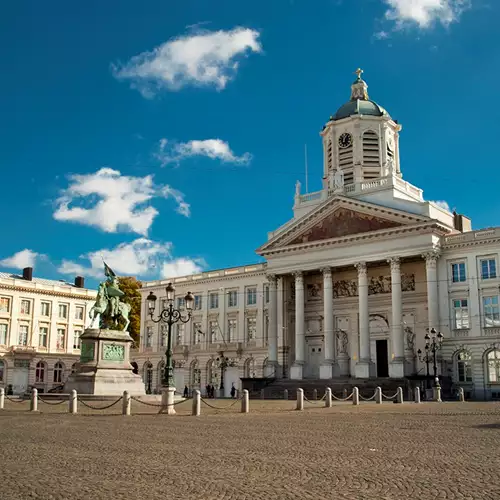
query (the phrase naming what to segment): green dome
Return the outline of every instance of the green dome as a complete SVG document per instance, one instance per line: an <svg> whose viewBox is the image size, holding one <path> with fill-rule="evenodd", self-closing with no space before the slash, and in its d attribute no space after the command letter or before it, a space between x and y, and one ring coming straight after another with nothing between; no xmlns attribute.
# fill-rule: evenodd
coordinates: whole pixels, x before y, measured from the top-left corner
<svg viewBox="0 0 500 500"><path fill-rule="evenodd" d="M388 112L382 107L373 101L367 100L353 99L341 106L332 118L334 121L343 119L355 115L364 115L381 117L385 116L389 117Z"/></svg>

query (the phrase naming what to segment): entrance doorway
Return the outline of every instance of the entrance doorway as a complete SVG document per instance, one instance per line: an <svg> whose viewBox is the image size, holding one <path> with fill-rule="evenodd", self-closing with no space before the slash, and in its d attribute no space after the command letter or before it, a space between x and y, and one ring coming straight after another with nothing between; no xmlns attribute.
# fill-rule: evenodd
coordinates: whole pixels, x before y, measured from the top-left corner
<svg viewBox="0 0 500 500"><path fill-rule="evenodd" d="M381 340L376 340L376 359L377 377L389 377L388 356L388 343L386 339Z"/></svg>
<svg viewBox="0 0 500 500"><path fill-rule="evenodd" d="M304 375L304 377L315 379L319 378L319 371L322 360L322 348L321 344L317 345L308 345L308 352L306 368Z"/></svg>

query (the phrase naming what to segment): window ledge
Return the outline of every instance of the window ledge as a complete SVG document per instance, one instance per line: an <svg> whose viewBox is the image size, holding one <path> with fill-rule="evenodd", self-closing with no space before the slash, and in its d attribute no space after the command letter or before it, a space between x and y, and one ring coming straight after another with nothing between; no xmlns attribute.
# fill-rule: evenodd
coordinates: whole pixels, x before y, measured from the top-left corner
<svg viewBox="0 0 500 500"><path fill-rule="evenodd" d="M483 327L482 332L484 337L485 336L495 336L500 335L500 327Z"/></svg>
<svg viewBox="0 0 500 500"><path fill-rule="evenodd" d="M453 336L459 338L461 338L468 337L470 329L468 328L464 328L462 329L454 329L453 332Z"/></svg>

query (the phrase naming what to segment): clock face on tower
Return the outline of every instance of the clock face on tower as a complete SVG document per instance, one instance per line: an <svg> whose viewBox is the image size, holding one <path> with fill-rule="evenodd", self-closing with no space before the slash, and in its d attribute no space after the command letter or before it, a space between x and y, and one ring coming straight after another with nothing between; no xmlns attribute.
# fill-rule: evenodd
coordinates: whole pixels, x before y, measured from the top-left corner
<svg viewBox="0 0 500 500"><path fill-rule="evenodd" d="M343 133L339 138L338 143L340 148L347 148L351 146L353 142L352 139L352 135L348 133Z"/></svg>

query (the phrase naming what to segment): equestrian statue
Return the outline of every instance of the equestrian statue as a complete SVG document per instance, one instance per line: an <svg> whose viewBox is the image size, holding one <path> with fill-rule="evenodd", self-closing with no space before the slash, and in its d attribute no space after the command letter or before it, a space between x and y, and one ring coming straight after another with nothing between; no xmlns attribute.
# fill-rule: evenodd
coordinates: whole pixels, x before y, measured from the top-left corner
<svg viewBox="0 0 500 500"><path fill-rule="evenodd" d="M120 300L125 294L120 288L118 278L111 268L104 262L104 272L107 280L99 284L97 297L95 302L89 313L91 320L90 328L92 328L98 315L100 315L99 323L99 327L105 329L116 329L119 323L119 319L123 318L125 325L122 330L126 331L130 323L129 314L131 309L130 305Z"/></svg>

